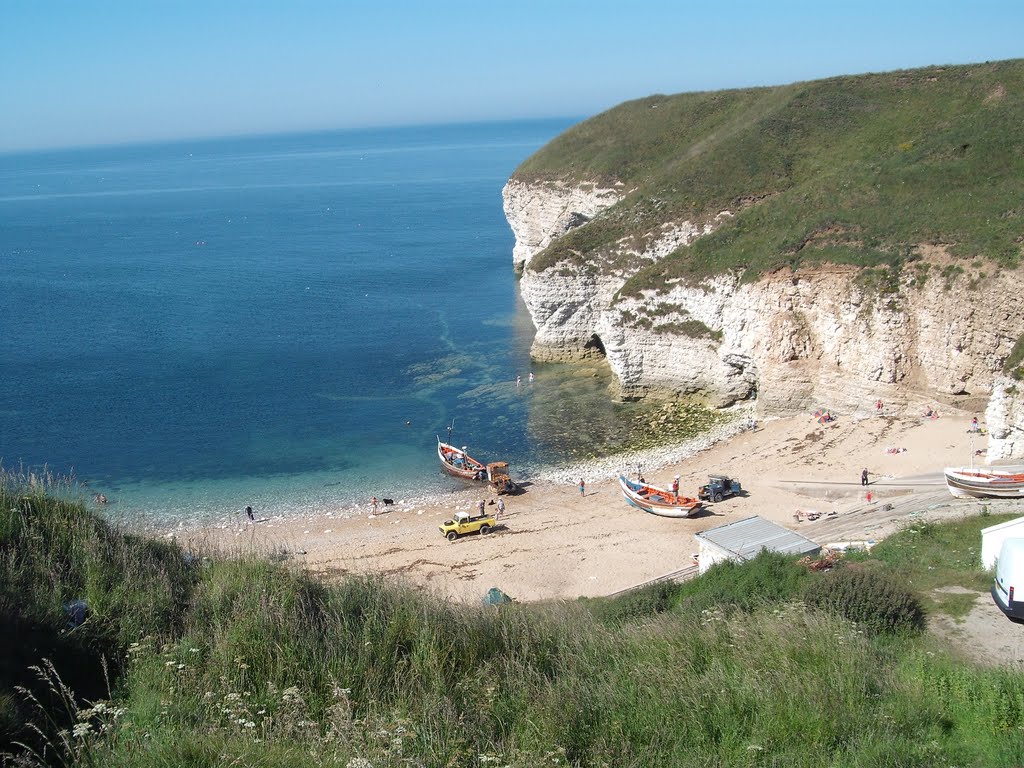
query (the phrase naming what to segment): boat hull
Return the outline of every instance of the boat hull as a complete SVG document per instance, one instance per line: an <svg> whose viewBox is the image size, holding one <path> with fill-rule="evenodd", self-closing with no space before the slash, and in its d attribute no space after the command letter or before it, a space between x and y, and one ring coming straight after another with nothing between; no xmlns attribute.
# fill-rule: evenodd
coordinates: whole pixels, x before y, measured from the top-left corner
<svg viewBox="0 0 1024 768"><path fill-rule="evenodd" d="M963 467L945 468L944 472L947 488L954 497L963 498L1024 498L1024 472L987 469L976 469Z"/></svg>
<svg viewBox="0 0 1024 768"><path fill-rule="evenodd" d="M631 505L646 512L660 516L678 518L693 517L703 506L699 500L687 497L680 496L667 490L628 480L625 476L620 476L619 481L624 499Z"/></svg>
<svg viewBox="0 0 1024 768"><path fill-rule="evenodd" d="M485 465L471 457L462 450L438 440L437 454L443 470L453 476L472 481L485 481L487 477L487 469Z"/></svg>

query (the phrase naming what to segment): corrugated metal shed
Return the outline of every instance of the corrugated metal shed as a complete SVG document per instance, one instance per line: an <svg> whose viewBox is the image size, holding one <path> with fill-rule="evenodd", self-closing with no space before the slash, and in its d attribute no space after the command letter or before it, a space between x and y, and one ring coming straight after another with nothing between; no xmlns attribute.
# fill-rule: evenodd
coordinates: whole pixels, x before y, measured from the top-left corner
<svg viewBox="0 0 1024 768"><path fill-rule="evenodd" d="M755 516L695 534L703 553L700 557L702 572L712 564L725 559L743 561L753 558L763 549L788 554L817 554L821 548L819 544L797 533L758 516Z"/></svg>

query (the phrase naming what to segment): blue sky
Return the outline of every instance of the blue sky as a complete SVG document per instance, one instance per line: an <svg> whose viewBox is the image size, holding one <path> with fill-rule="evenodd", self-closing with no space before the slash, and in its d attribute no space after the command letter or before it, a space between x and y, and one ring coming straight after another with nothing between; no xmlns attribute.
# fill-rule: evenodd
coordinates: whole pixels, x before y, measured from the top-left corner
<svg viewBox="0 0 1024 768"><path fill-rule="evenodd" d="M0 19L0 151L299 130L594 114L626 100L653 94L785 83L828 76L941 64L971 63L1024 56L1024 3L1020 0L848 2L702 2L646 0L422 0L246 2L239 0L94 1L1 0Z"/></svg>

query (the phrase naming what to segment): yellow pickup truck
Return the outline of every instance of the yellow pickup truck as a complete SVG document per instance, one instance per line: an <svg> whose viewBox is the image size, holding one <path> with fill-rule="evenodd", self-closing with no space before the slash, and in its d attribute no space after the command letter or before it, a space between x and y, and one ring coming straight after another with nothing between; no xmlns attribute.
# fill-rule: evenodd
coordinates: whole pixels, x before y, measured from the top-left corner
<svg viewBox="0 0 1024 768"><path fill-rule="evenodd" d="M488 534L496 525L496 519L491 515L473 516L466 512L456 512L453 519L445 521L439 528L442 534L450 541L454 541L463 535L478 532L482 535Z"/></svg>

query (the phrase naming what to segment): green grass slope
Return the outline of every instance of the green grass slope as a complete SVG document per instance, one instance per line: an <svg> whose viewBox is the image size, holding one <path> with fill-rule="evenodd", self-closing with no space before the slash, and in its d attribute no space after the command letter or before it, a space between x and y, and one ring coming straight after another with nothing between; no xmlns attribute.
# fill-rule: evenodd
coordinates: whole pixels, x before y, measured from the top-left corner
<svg viewBox="0 0 1024 768"><path fill-rule="evenodd" d="M837 78L777 87L651 97L623 104L571 128L525 161L512 177L525 182L620 183L630 192L619 204L562 237L530 261L529 269L540 271L564 261L600 269L616 265L620 242L642 248L662 222L706 222L724 209L736 214L711 235L683 248L633 278L624 291L660 287L666 280L694 278L727 270L742 270L748 280L774 269L826 262L898 269L919 257L919 245L934 246L964 262L967 269L1015 268L1020 261L1024 225L1024 59L984 64L942 67Z"/></svg>
<svg viewBox="0 0 1024 768"><path fill-rule="evenodd" d="M933 569L939 550L976 537L979 521L966 521L947 534L931 528L825 578L782 556L766 555L744 566L727 565L685 585L662 585L618 599L494 608L452 605L384 579L351 579L329 587L294 569L252 558L192 558L177 548L119 534L78 506L5 479L0 484L0 572L5 620L35 628L5 639L7 660L0 668L0 701L5 708L5 746L24 764L111 766L633 766L934 766L1011 766L1024 762L1024 674L984 668L954 658L919 631L919 599L888 576L929 573L929 585L943 580ZM83 597L91 608L84 624L69 629L64 604ZM965 549L953 559L951 578L981 580ZM811 609L813 595L843 595L844 605ZM100 691L95 685L104 658L109 677ZM47 658L39 676L26 668ZM29 687L36 706L15 685Z"/></svg>

